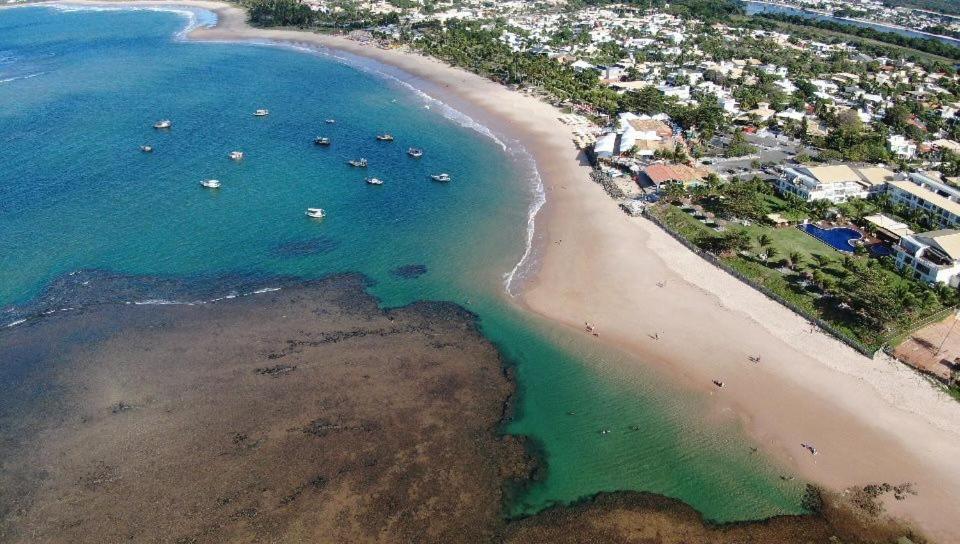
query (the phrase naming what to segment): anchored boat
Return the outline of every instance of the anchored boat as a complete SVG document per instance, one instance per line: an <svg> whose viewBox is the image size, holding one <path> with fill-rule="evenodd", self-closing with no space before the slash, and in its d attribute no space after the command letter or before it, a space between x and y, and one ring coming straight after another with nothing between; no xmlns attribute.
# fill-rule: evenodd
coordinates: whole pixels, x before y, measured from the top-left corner
<svg viewBox="0 0 960 544"><path fill-rule="evenodd" d="M331 144L331 140L329 138L325 137L316 137L314 140L314 144L320 146L328 146Z"/></svg>
<svg viewBox="0 0 960 544"><path fill-rule="evenodd" d="M156 129L168 129L172 127L172 121L168 119L164 119L157 122L152 126Z"/></svg>
<svg viewBox="0 0 960 544"><path fill-rule="evenodd" d="M264 117L269 115L269 110L265 109L258 109L252 114L255 116L260 117Z"/></svg>
<svg viewBox="0 0 960 544"><path fill-rule="evenodd" d="M366 183L373 185L382 185L384 182L380 179L375 177L371 177L366 179Z"/></svg>
<svg viewBox="0 0 960 544"><path fill-rule="evenodd" d="M307 208L305 213L308 217L315 218L324 218L326 214L322 208Z"/></svg>
<svg viewBox="0 0 960 544"><path fill-rule="evenodd" d="M214 179L209 179L207 180L202 180L200 183L201 186L205 188L215 189L221 187L221 181Z"/></svg>
<svg viewBox="0 0 960 544"><path fill-rule="evenodd" d="M242 160L244 157L244 153L241 151L233 151L229 153L229 158L236 161Z"/></svg>
<svg viewBox="0 0 960 544"><path fill-rule="evenodd" d="M359 158L361 159L356 159L348 161L348 164L354 167L358 167L363 168L368 166L368 161L364 158Z"/></svg>
<svg viewBox="0 0 960 544"><path fill-rule="evenodd" d="M419 158L423 156L423 150L418 148L412 148L412 147L408 149L407 154L412 157L415 158Z"/></svg>
<svg viewBox="0 0 960 544"><path fill-rule="evenodd" d="M442 173L438 174L434 174L430 176L434 181L443 182L447 182L451 181L451 178L449 174L445 173Z"/></svg>

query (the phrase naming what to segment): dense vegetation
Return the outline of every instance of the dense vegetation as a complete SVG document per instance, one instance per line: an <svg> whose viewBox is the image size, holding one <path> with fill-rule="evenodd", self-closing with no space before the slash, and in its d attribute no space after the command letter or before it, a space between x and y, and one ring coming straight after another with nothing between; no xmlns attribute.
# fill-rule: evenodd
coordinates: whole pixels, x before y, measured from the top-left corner
<svg viewBox="0 0 960 544"><path fill-rule="evenodd" d="M956 60L960 60L960 47L950 45L936 39L916 38L905 36L892 32L887 32L830 21L813 19L797 15L793 15L769 13L758 13L753 16L789 23L796 25L809 26L852 35L889 44L905 47Z"/></svg>
<svg viewBox="0 0 960 544"><path fill-rule="evenodd" d="M381 14L374 14L367 11L359 10L353 3L344 3L338 11L314 11L299 0L246 0L244 5L248 8L248 16L251 23L255 26L292 26L301 28L314 27L324 27L342 29L357 29L399 22L399 17L397 13Z"/></svg>
<svg viewBox="0 0 960 544"><path fill-rule="evenodd" d="M600 82L594 70L577 71L548 57L527 52L515 52L499 40L500 29L487 29L475 22L450 21L445 29L423 29L423 36L411 44L427 54L507 85L542 89L559 103L579 104L592 109L595 114L613 115L625 111L645 113L667 113L684 129L695 129L709 136L717 133L725 124L723 112L715 100L703 100L699 106L680 105L653 87L621 94Z"/></svg>

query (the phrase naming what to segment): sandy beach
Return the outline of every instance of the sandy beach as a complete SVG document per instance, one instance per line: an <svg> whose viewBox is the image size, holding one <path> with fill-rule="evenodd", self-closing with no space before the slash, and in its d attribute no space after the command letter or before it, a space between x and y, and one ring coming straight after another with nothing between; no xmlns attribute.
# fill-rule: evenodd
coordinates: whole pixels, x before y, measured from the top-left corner
<svg viewBox="0 0 960 544"><path fill-rule="evenodd" d="M174 4L211 9L219 15L218 26L193 30L190 39L216 41L272 41L328 48L378 61L409 73L409 83L488 126L494 133L519 142L533 155L546 189L546 203L536 219L537 274L525 283L515 302L538 315L581 331L585 321L595 324L600 338L584 340L609 343L635 355L636 364L654 365L697 393L713 395L715 417L737 419L765 451L806 479L836 490L873 483L913 483L918 494L903 501L888 500L888 512L914 522L936 542L960 541L960 528L954 519L960 491L960 406L915 373L886 358L867 359L829 336L812 331L809 323L693 254L646 219L626 217L600 187L589 180L589 168L571 143L571 129L557 119L561 112L540 100L418 54L372 47L338 37L293 30L255 29L247 25L244 10L221 3L183 0ZM811 456L800 443L814 443L820 454ZM168 2L134 2L141 6L172 5ZM727 387L715 390L712 379L722 379ZM761 363L749 362L748 355L762 355Z"/></svg>

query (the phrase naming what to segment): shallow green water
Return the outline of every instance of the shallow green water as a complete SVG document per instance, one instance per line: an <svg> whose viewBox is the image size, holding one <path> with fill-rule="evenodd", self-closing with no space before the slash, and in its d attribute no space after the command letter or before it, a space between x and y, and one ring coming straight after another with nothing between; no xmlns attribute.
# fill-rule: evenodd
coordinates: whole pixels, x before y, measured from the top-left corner
<svg viewBox="0 0 960 544"><path fill-rule="evenodd" d="M0 175L0 303L11 317L59 276L80 269L101 269L126 274L198 278L235 275L320 277L335 272L360 271L376 281L370 290L390 307L421 299L453 300L479 314L484 332L516 366L522 392L519 416L507 429L534 437L547 453L548 476L511 507L512 514L531 512L557 501L572 501L601 490L640 489L683 499L714 520L739 520L800 511L797 487L783 487L776 473L753 456L737 428L699 421L703 400L665 385L653 372L567 332L517 312L504 292L504 279L526 251L528 212L536 197L531 167L520 150L482 135L465 119L444 117L443 107L396 82L369 73L377 65L347 66L318 55L267 46L185 43L171 38L185 25L182 16L152 11L64 11L33 7L0 11ZM406 264L426 265L426 275L403 279L390 271ZM326 208L328 218L310 221L302 212L313 205ZM367 173L350 168L345 161L362 155L371 162ZM200 178L219 178L224 186L216 192L199 188ZM455 180L447 185L430 181L428 174L447 170ZM155 131L150 125L161 117L174 120L172 131ZM310 144L315 135L328 135L335 142L328 150ZM376 142L373 135L387 130L395 134L395 143ZM408 145L426 149L422 160L405 156ZM225 155L236 148L247 153L242 163L231 162ZM370 174L387 180L379 188L362 182ZM253 118L252 111L269 107L269 117ZM153 154L139 153L141 143L155 146Z"/></svg>

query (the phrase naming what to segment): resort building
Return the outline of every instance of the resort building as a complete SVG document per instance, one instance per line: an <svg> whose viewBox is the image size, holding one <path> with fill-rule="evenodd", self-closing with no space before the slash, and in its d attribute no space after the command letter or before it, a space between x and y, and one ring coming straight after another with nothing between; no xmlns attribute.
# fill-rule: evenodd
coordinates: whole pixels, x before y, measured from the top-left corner
<svg viewBox="0 0 960 544"><path fill-rule="evenodd" d="M939 182L933 183L933 179L917 174L911 174L911 180L895 181L888 183L887 193L893 203L928 212L932 217L935 223L942 228L951 228L960 226L960 205L955 194L957 190ZM920 184L911 181L917 176L927 179L928 183ZM940 186L945 190L936 192L926 187Z"/></svg>
<svg viewBox="0 0 960 544"><path fill-rule="evenodd" d="M846 165L834 165L815 167L789 167L785 169L777 181L777 187L782 194L793 194L808 202L816 200L825 199L835 203L842 203L852 198L866 198L870 193L870 187L855 170Z"/></svg>
<svg viewBox="0 0 960 544"><path fill-rule="evenodd" d="M930 283L942 283L956 288L960 282L960 230L951 229L933 231L917 234L903 236L898 244L894 247L897 267L901 269L912 270L915 278Z"/></svg>

